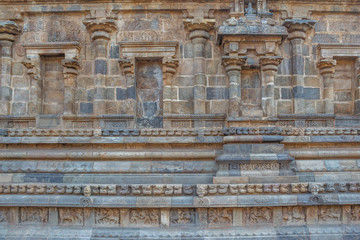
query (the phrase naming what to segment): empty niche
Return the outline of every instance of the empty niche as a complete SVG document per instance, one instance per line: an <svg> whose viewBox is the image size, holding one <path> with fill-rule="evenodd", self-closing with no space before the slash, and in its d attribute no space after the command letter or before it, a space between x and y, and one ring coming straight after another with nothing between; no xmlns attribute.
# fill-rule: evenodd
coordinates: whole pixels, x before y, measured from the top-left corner
<svg viewBox="0 0 360 240"><path fill-rule="evenodd" d="M136 124L138 128L161 128L163 125L163 80L162 63L160 58L155 60L137 60L136 63L136 98L137 102L136 109Z"/></svg>
<svg viewBox="0 0 360 240"><path fill-rule="evenodd" d="M61 114L64 112L64 80L63 67L61 62L64 58L64 55L58 55L54 56L42 56L41 60L42 90L42 114L48 115L52 115Z"/></svg>
<svg viewBox="0 0 360 240"><path fill-rule="evenodd" d="M262 114L261 105L262 95L261 82L260 73L258 69L246 69L241 72L241 96L242 116L261 116Z"/></svg>
<svg viewBox="0 0 360 240"><path fill-rule="evenodd" d="M337 62L335 70L334 79L334 110L335 114L344 115L352 115L354 112L354 84L354 80L355 75L354 70L355 66L353 65L355 64L353 59L336 59Z"/></svg>

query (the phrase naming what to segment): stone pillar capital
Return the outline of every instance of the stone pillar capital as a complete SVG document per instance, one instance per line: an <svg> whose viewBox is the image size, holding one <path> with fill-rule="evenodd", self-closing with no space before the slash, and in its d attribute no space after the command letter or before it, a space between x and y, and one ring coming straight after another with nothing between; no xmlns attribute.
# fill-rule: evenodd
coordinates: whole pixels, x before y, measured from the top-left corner
<svg viewBox="0 0 360 240"><path fill-rule="evenodd" d="M265 57L260 57L260 62L261 68L263 72L268 72L275 73L278 71L278 67L281 63L283 59L282 57L276 56L263 56Z"/></svg>
<svg viewBox="0 0 360 240"><path fill-rule="evenodd" d="M185 27L189 32L198 31L203 31L208 32L214 29L215 23L215 19L186 19L182 22L184 22Z"/></svg>
<svg viewBox="0 0 360 240"><path fill-rule="evenodd" d="M245 56L223 56L222 58L222 62L223 66L225 66L227 72L234 71L241 71L241 67L246 63L247 57Z"/></svg>
<svg viewBox="0 0 360 240"><path fill-rule="evenodd" d="M336 60L329 58L322 58L324 59L320 59L320 60L317 64L318 69L319 68L321 76L322 75L329 74L333 74L335 72Z"/></svg>
<svg viewBox="0 0 360 240"><path fill-rule="evenodd" d="M120 65L123 69L125 75L130 74L134 74L134 60L132 59L119 59L118 61Z"/></svg>
<svg viewBox="0 0 360 240"><path fill-rule="evenodd" d="M91 36L92 40L101 39L110 40L110 33L111 33L117 30L117 27L115 23L114 19L110 19L104 18L106 19L87 19L83 21L83 23L86 27L88 31L92 34Z"/></svg>
<svg viewBox="0 0 360 240"><path fill-rule="evenodd" d="M314 26L316 22L315 20L303 19L286 19L283 25L286 27L287 27L289 33L288 38L290 40L296 39L305 40L307 35L306 36L306 32Z"/></svg>

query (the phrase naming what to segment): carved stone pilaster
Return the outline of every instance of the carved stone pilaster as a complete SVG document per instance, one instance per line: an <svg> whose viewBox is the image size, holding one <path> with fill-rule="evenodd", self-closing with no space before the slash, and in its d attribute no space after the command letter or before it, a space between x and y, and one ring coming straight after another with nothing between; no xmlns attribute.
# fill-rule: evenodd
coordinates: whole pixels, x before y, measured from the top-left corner
<svg viewBox="0 0 360 240"><path fill-rule="evenodd" d="M223 56L222 59L222 64L225 66L229 81L229 116L235 118L240 116L241 84L241 67L246 63L247 57L239 57Z"/></svg>
<svg viewBox="0 0 360 240"><path fill-rule="evenodd" d="M334 81L333 77L335 72L336 61L331 58L322 58L317 64L317 66L322 77L323 81L324 90L323 95L323 99L325 103L324 108L325 106L324 113L329 114L334 114Z"/></svg>
<svg viewBox="0 0 360 240"><path fill-rule="evenodd" d="M10 105L9 101L13 100L12 99L11 80L12 49L12 46L15 38L20 32L19 28L15 22L11 21L0 21L0 51L1 49L0 58L1 71L0 74L0 115L10 115Z"/></svg>
<svg viewBox="0 0 360 240"><path fill-rule="evenodd" d="M261 69L264 75L264 80L265 84L262 99L262 104L264 116L270 117L274 117L276 114L274 100L274 82L276 74L278 70L278 67L281 63L283 58L282 57L272 56L264 56L266 57L261 57L260 60Z"/></svg>
<svg viewBox="0 0 360 240"><path fill-rule="evenodd" d="M214 19L204 19L200 20L196 19L185 19L184 22L185 28L190 32L189 37L193 43L194 57L194 74L195 78L194 89L194 114L205 114L205 101L206 97L205 90L206 83L205 64L205 54L204 47L205 49L205 44L210 37L209 32L214 29L215 21Z"/></svg>
<svg viewBox="0 0 360 240"><path fill-rule="evenodd" d="M124 74L126 78L126 89L123 91L124 95L122 96L118 96L118 99L127 100L131 100L135 101L136 97L136 93L135 76L134 70L135 66L135 59L133 58L131 59L119 59L118 61L120 65L120 66L123 70Z"/></svg>
<svg viewBox="0 0 360 240"><path fill-rule="evenodd" d="M110 18L93 18L87 19L83 22L87 29L91 34L91 39L93 43L95 50L95 70L94 74L98 75L107 75L107 69L108 47L110 39L110 34L117 30L114 18L108 17ZM95 87L96 95L94 99L94 114L106 114L106 109L104 100L105 98L104 94L105 80L101 81L96 81ZM98 76L102 79L105 79L104 76Z"/></svg>
<svg viewBox="0 0 360 240"><path fill-rule="evenodd" d="M294 19L286 19L284 25L287 28L289 33L288 38L292 45L292 62L293 70L292 68L293 76L293 80L294 106L294 114L305 114L304 87L304 64L303 47L304 41L307 37L306 32L312 28L317 21L312 20Z"/></svg>
<svg viewBox="0 0 360 240"><path fill-rule="evenodd" d="M33 59L31 60L27 59L22 62L22 63L27 69L27 73L30 77L30 88L29 111L29 115L34 115L41 114L41 103L42 97L41 88L40 65L40 59Z"/></svg>
<svg viewBox="0 0 360 240"><path fill-rule="evenodd" d="M77 86L77 80L79 65L79 63L77 59L63 59L62 63L64 67L63 73L64 71L64 114L67 115L71 115L75 114L75 90Z"/></svg>
<svg viewBox="0 0 360 240"><path fill-rule="evenodd" d="M355 69L355 80L356 84L355 97L354 108L354 112L356 115L360 115L360 57L358 57L356 58Z"/></svg>
<svg viewBox="0 0 360 240"><path fill-rule="evenodd" d="M175 88L173 86L173 79L179 65L179 59L165 58L163 60L163 76L164 80L163 93L163 108L164 114L170 114L173 112L172 109L172 102L177 99L177 92Z"/></svg>

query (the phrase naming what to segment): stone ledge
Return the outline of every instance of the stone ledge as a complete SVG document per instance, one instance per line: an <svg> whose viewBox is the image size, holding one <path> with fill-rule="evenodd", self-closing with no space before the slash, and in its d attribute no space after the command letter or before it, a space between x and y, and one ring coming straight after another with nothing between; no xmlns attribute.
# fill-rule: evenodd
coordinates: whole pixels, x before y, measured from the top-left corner
<svg viewBox="0 0 360 240"><path fill-rule="evenodd" d="M83 207L106 208L169 208L186 207L190 208L219 207L254 207L265 206L269 207L284 206L310 206L337 205L360 204L360 193L354 193L348 194L344 193L342 194L320 194L314 195L310 194L288 195L269 195L265 197L261 195L222 196L209 196L201 198L192 196L179 196L165 197L161 196L155 197L129 196L91 196L89 197L65 195L57 196L59 195L6 195L1 198L0 203L0 207L20 207L24 206L29 207Z"/></svg>
<svg viewBox="0 0 360 240"><path fill-rule="evenodd" d="M8 226L0 228L0 236L9 239L41 239L45 237L50 240L67 239L85 239L89 240L112 239L127 239L132 240L137 239L152 240L156 239L161 240L166 240L171 239L176 240L191 239L195 240L212 239L236 240L241 239L253 240L266 239L311 239L321 239L325 238L336 239L360 239L360 227L357 225L346 226L325 224L327 225L291 226L274 227L272 226L257 226L256 228L242 227L221 227L209 229L205 229L197 227L183 227L161 228L161 230L152 228L123 228L119 229L113 228L107 228L103 226L90 227L88 226L84 227L64 226L36 226L32 225L28 226Z"/></svg>

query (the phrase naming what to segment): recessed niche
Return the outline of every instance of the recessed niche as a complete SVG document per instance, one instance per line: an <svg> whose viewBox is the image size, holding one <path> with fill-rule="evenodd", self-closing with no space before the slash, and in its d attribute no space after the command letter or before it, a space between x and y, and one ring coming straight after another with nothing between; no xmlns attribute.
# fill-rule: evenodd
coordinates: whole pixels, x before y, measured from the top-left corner
<svg viewBox="0 0 360 240"><path fill-rule="evenodd" d="M136 87L136 97L137 103L136 107L137 127L142 128L158 128L162 127L163 123L163 79L162 64L161 59L156 59L154 60L137 60L135 69L136 73L135 75Z"/></svg>

